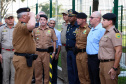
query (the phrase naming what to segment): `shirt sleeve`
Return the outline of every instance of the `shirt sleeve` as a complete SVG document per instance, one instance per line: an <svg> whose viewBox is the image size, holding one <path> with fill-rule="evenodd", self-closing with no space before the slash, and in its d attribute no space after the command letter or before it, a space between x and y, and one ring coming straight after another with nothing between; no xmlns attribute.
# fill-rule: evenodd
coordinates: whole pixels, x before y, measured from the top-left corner
<svg viewBox="0 0 126 84"><path fill-rule="evenodd" d="M51 29L52 34L52 38L53 42L57 40L58 40L56 36L55 31Z"/></svg>
<svg viewBox="0 0 126 84"><path fill-rule="evenodd" d="M3 27L1 25L0 30L0 44L2 40L2 33Z"/></svg>
<svg viewBox="0 0 126 84"><path fill-rule="evenodd" d="M58 38L58 45L61 46L62 46L61 41L61 35L59 31Z"/></svg>

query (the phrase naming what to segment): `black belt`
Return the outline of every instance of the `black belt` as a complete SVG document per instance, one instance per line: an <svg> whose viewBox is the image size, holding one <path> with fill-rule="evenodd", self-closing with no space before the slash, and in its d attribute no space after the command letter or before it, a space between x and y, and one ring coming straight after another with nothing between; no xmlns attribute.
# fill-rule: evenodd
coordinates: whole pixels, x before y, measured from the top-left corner
<svg viewBox="0 0 126 84"><path fill-rule="evenodd" d="M88 54L88 58L94 58L98 57L98 54Z"/></svg>
<svg viewBox="0 0 126 84"><path fill-rule="evenodd" d="M104 60L100 60L100 62L106 62L115 61L115 59L108 59Z"/></svg>
<svg viewBox="0 0 126 84"><path fill-rule="evenodd" d="M48 49L44 49L36 48L36 51L44 52L48 52Z"/></svg>
<svg viewBox="0 0 126 84"><path fill-rule="evenodd" d="M22 56L32 55L33 54L24 53L20 53L14 52L15 55Z"/></svg>
<svg viewBox="0 0 126 84"><path fill-rule="evenodd" d="M84 49L77 49L78 52L86 52L86 51L85 47Z"/></svg>
<svg viewBox="0 0 126 84"><path fill-rule="evenodd" d="M32 67L32 64L33 60L36 60L38 56L39 55L34 54L22 53L20 53L14 52L15 55L20 56L24 56L26 59L27 65L28 67Z"/></svg>
<svg viewBox="0 0 126 84"><path fill-rule="evenodd" d="M73 48L71 47L67 47L67 50L73 50Z"/></svg>

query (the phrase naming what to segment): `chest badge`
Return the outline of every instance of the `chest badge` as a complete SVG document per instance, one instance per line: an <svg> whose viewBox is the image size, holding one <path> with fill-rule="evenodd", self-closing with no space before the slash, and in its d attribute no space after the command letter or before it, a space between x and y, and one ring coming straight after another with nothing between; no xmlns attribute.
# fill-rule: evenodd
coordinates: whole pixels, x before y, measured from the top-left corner
<svg viewBox="0 0 126 84"><path fill-rule="evenodd" d="M121 37L120 33L116 33L116 38L121 38Z"/></svg>
<svg viewBox="0 0 126 84"><path fill-rule="evenodd" d="M84 29L83 34L86 34L86 30L85 31Z"/></svg>

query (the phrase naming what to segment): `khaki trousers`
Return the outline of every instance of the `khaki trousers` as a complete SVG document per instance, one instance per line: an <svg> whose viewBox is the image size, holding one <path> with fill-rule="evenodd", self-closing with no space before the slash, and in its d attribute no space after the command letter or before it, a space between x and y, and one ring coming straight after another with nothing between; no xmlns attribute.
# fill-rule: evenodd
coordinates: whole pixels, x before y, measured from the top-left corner
<svg viewBox="0 0 126 84"><path fill-rule="evenodd" d="M43 84L42 78L43 76L42 77L43 73L43 67L44 69L44 84L49 84L49 66L50 58L50 54L46 52L38 52L37 50L36 54L38 54L38 57L35 61L35 77L36 83L34 84Z"/></svg>
<svg viewBox="0 0 126 84"><path fill-rule="evenodd" d="M31 84L33 73L33 69L34 65L31 66L33 67L28 67L26 62L26 58L24 56L20 56L14 55L13 59L13 63L15 68L15 84Z"/></svg>
<svg viewBox="0 0 126 84"><path fill-rule="evenodd" d="M118 74L120 73L120 69L118 69L117 74L115 79L113 81L110 77L110 74L108 74L109 70L113 67L114 63L114 61L109 61L111 62L100 62L100 76L101 84L118 84Z"/></svg>
<svg viewBox="0 0 126 84"><path fill-rule="evenodd" d="M2 49L2 54L3 60L2 64L3 70L3 84L14 84L14 79L15 71L12 61L14 54L14 52L13 51L9 51L5 50Z"/></svg>
<svg viewBox="0 0 126 84"><path fill-rule="evenodd" d="M64 82L64 84L69 84L68 79L67 64L67 53L64 45L63 47L62 45L61 50L61 59L62 71L62 75Z"/></svg>
<svg viewBox="0 0 126 84"><path fill-rule="evenodd" d="M76 60L78 72L79 80L80 80L80 84L90 84L90 80L89 76L88 67L87 61L88 61L87 57L87 53L85 52L79 52L76 56Z"/></svg>

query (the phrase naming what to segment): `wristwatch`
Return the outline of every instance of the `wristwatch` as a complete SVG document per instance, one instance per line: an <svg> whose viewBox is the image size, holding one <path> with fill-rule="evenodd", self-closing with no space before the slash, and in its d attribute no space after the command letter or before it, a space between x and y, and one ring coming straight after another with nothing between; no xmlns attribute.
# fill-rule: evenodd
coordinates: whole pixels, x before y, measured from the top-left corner
<svg viewBox="0 0 126 84"><path fill-rule="evenodd" d="M54 52L53 52L54 54L56 53Z"/></svg>
<svg viewBox="0 0 126 84"><path fill-rule="evenodd" d="M111 67L115 70L113 71L117 71L119 69L117 68Z"/></svg>

